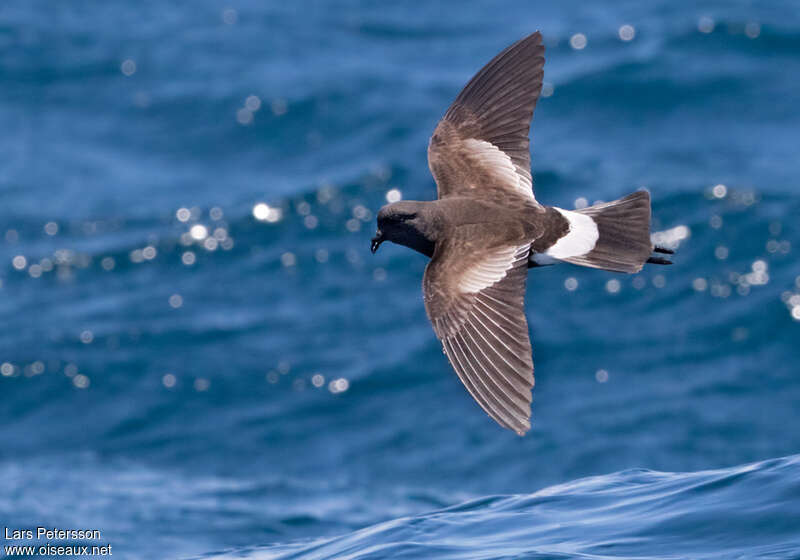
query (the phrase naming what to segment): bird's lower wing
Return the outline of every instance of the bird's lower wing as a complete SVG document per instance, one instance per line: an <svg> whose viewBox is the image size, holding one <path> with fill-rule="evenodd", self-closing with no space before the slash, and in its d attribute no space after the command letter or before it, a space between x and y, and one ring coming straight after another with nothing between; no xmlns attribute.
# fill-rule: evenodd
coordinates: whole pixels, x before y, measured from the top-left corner
<svg viewBox="0 0 800 560"><path fill-rule="evenodd" d="M448 358L459 378L479 405L500 425L522 435L530 428L531 389L534 383L531 347L524 310L524 300L529 244L518 247L507 247L469 255L449 247L437 248L437 253L427 267L423 284L426 310Z"/></svg>

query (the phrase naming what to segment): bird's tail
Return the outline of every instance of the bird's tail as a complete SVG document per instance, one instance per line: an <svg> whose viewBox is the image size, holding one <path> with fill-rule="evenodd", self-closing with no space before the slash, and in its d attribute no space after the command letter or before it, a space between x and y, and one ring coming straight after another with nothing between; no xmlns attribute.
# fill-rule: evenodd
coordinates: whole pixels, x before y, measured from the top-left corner
<svg viewBox="0 0 800 560"><path fill-rule="evenodd" d="M597 238L591 250L578 256L571 256L560 259L574 264L612 271L630 273L639 272L646 262L657 264L672 264L668 260L651 256L651 252L669 253L673 252L653 245L650 236L650 225L651 213L650 196L647 191L638 191L620 199L573 211L591 219L597 229Z"/></svg>

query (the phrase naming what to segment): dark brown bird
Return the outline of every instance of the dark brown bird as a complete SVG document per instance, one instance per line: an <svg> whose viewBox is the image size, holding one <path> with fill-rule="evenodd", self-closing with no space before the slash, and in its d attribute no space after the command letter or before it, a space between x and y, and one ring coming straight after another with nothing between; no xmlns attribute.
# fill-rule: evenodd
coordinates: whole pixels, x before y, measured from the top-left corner
<svg viewBox="0 0 800 560"><path fill-rule="evenodd" d="M435 128L428 147L428 162L439 192L437 201L402 201L384 206L377 215L378 229L371 246L373 254L385 239L403 245L431 257L422 280L426 312L455 372L479 405L500 425L522 435L530 428L531 390L534 384L533 365L524 305L527 270L531 267L560 261L607 270L630 273L638 272L646 262L670 264L650 253L671 251L652 245L650 237L650 197L642 190L619 200L573 211L541 205L534 197L530 167L529 130L533 112L542 87L544 52L541 35L538 31L503 50L470 80Z"/></svg>

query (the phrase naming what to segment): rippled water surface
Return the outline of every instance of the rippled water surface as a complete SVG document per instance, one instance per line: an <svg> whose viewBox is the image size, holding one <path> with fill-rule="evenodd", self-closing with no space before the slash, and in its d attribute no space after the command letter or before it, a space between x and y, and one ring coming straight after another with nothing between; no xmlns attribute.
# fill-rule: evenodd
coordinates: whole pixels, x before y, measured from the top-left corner
<svg viewBox="0 0 800 560"><path fill-rule="evenodd" d="M219 2L60 2L39 0L0 5L0 392L0 526L96 528L123 558L800 558L800 429L800 252L797 93L800 86L800 13L793 2L522 3ZM374 258L368 250L376 210L389 198L426 199L435 195L425 156L428 134L462 85L494 53L537 28L547 43L546 87L534 120L533 168L538 200L566 207L616 198L643 186L651 191L658 240L678 247L674 264L627 277L564 265L530 272L527 305L536 365L532 431L523 439L500 429L474 404L449 368L425 316L420 289L425 258L387 243Z"/></svg>

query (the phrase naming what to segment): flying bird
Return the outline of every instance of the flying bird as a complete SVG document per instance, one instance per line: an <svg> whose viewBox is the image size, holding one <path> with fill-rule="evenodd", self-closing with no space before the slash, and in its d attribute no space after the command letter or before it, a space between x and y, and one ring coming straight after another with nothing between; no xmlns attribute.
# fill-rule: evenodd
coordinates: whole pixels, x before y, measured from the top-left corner
<svg viewBox="0 0 800 560"><path fill-rule="evenodd" d="M400 201L382 207L377 216L378 229L370 247L374 254L385 240L411 248L429 257L423 280L424 307L453 369L477 403L497 423L523 436L530 428L531 392L534 382L531 346L524 308L527 269L563 261L582 266L627 273L639 272L645 263L672 264L651 254L672 252L652 244L650 236L650 193L641 190L618 200L571 211L539 203L534 196L528 138L531 119L542 87L544 55L541 33L535 32L501 51L470 80L436 126L428 146L428 164L437 185L437 201Z"/></svg>

